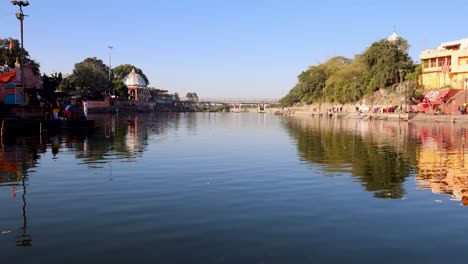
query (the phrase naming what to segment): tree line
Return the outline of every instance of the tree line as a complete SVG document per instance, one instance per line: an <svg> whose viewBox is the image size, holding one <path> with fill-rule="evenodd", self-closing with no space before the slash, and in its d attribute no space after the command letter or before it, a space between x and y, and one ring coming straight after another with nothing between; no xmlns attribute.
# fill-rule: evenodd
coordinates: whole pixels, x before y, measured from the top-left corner
<svg viewBox="0 0 468 264"><path fill-rule="evenodd" d="M310 67L299 74L297 83L280 101L283 106L289 106L300 103L308 104L325 102L344 103L354 102L382 88L386 88L391 87L401 81L416 81L420 71L420 66L414 63L408 53L409 45L405 39L400 37L392 41L385 39L372 43L363 53L357 55L352 59L341 56L331 58L322 63Z"/></svg>
<svg viewBox="0 0 468 264"><path fill-rule="evenodd" d="M95 57L89 57L80 62L75 64L73 71L70 75L64 76L61 72L48 75L44 73L41 77L43 82L44 96L49 97L57 90L67 93L76 92L80 94L97 98L101 97L105 94L114 95L122 99L129 99L127 86L122 81L125 76L130 73L133 68L145 81L149 85L149 80L142 70L134 65L130 64L125 64L119 65L112 69L101 60ZM0 39L0 60L6 63L9 67L14 68L16 60L20 58L21 50L19 40L8 38L6 39ZM40 76L40 64L30 58L29 52L25 49L24 52L24 63L32 65L33 72L36 76ZM172 97L179 97L176 92ZM195 92L193 98L198 98Z"/></svg>

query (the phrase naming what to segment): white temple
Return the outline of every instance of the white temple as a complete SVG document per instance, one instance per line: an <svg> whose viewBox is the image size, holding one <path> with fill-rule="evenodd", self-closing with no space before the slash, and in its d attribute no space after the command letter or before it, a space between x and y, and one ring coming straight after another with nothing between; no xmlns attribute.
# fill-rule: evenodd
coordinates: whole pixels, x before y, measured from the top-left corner
<svg viewBox="0 0 468 264"><path fill-rule="evenodd" d="M147 84L143 77L137 73L136 72L134 67L131 72L123 78L123 82L127 87L130 100L141 101L149 101L151 97L149 90L146 89Z"/></svg>
<svg viewBox="0 0 468 264"><path fill-rule="evenodd" d="M394 42L398 40L400 37L397 33L396 35L396 32L393 32L388 38L387 40L390 42Z"/></svg>

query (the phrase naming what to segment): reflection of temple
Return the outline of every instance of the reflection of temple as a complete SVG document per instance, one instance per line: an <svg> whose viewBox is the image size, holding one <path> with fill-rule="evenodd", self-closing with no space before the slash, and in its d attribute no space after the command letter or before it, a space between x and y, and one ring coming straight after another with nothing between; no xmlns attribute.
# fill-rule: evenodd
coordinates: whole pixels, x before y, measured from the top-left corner
<svg viewBox="0 0 468 264"><path fill-rule="evenodd" d="M429 189L433 192L439 194L447 194L458 200L461 200L464 205L468 205L468 162L468 151L465 150L466 135L464 127L455 127L452 125L442 125L436 126L430 125L414 127L414 135L420 138L421 143L421 147L417 154L417 158L419 173L416 178L419 185L419 189Z"/></svg>
<svg viewBox="0 0 468 264"><path fill-rule="evenodd" d="M134 67L131 72L123 78L123 83L127 86L128 90L129 97L131 100L140 101L150 101L151 97L150 90L146 88L147 84L143 77L142 77L137 73L136 72Z"/></svg>
<svg viewBox="0 0 468 264"><path fill-rule="evenodd" d="M28 234L27 229L26 203L27 187L26 183L27 177L27 171L29 167L34 166L35 159L37 158L36 153L30 153L26 147L17 146L15 147L9 147L4 151L0 151L0 188L5 187L10 188L11 195L11 199L17 199L20 195L22 200L22 205L21 209L22 213L22 219L21 232L17 236L17 246L31 246L31 235Z"/></svg>
<svg viewBox="0 0 468 264"><path fill-rule="evenodd" d="M147 130L142 126L144 126L144 122L139 120L138 116L134 116L136 117L129 118L127 121L127 133L125 137L125 146L128 151L132 154L134 154L140 151L142 146L145 142L147 139Z"/></svg>

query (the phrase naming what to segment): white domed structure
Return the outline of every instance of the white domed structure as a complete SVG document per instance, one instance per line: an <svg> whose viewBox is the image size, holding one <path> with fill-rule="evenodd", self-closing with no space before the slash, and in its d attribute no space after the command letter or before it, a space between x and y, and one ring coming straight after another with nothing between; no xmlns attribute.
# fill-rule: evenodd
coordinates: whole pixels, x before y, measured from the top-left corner
<svg viewBox="0 0 468 264"><path fill-rule="evenodd" d="M142 88L147 86L146 82L143 77L142 77L137 73L136 72L134 67L131 72L122 79L123 83L128 87L135 87Z"/></svg>
<svg viewBox="0 0 468 264"><path fill-rule="evenodd" d="M151 95L148 89L146 89L147 84L143 77L137 73L136 72L134 67L131 72L122 79L123 83L127 86L130 99L130 100L141 101L150 101L151 97Z"/></svg>
<svg viewBox="0 0 468 264"><path fill-rule="evenodd" d="M397 33L396 35L396 32L393 32L388 38L387 40L390 42L394 42L398 40L400 37Z"/></svg>

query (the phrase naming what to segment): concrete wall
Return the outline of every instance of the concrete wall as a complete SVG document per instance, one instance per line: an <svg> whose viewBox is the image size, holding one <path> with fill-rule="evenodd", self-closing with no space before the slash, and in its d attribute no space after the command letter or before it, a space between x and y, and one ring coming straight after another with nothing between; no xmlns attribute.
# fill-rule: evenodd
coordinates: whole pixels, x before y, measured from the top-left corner
<svg viewBox="0 0 468 264"><path fill-rule="evenodd" d="M92 108L103 108L110 107L110 101L108 100L104 100L106 101L88 101L89 106L90 110Z"/></svg>
<svg viewBox="0 0 468 264"><path fill-rule="evenodd" d="M460 50L448 50L425 52L421 53L420 58L423 63L423 67L421 75L421 85L423 85L425 89L437 89L449 86L456 89L463 89L465 84L463 79L468 78L468 49L462 49ZM446 73L442 73L442 68L439 64L445 62L445 57L450 57L451 64L450 67L450 72ZM430 60L434 59L438 62L432 67L428 67L424 68L425 63L424 60Z"/></svg>

